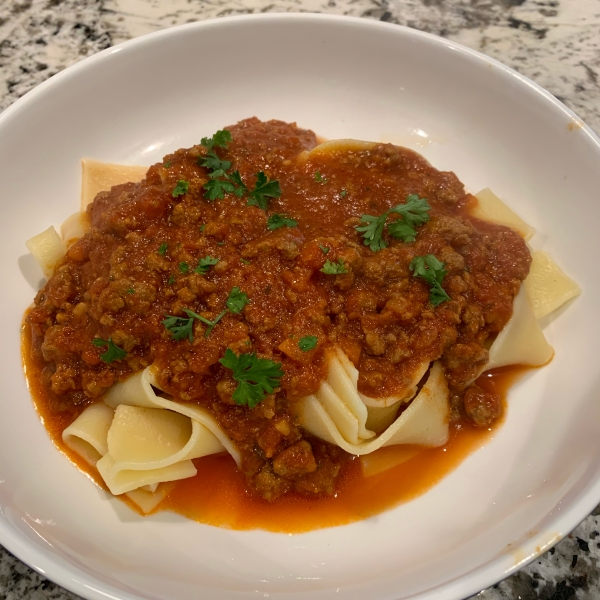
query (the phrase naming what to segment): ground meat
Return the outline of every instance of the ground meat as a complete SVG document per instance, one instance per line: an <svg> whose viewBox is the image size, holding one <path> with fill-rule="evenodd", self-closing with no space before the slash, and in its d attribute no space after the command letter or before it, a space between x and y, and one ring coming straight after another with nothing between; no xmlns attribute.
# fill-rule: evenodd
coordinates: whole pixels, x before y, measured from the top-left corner
<svg viewBox="0 0 600 600"><path fill-rule="evenodd" d="M335 345L342 347L359 371L358 391L375 398L399 394L430 361L441 360L452 392L452 414L484 428L499 417L502 408L495 397L470 385L488 360L487 346L512 315L512 301L528 272L531 259L526 243L512 230L470 218L464 207L472 201L454 174L437 171L415 152L388 144L375 144L317 156L306 153L317 144L315 133L278 121L262 122L253 117L230 127L232 142L212 150L227 166L229 184L235 179L238 190L212 201L206 197L209 172L202 164L210 151L203 145L178 150L149 169L142 183L121 185L100 194L87 209L92 230L73 245L35 301L28 320L45 391L65 414L70 406L73 418L114 383L151 364L157 365L162 389L180 401L197 403L209 410L240 449L242 468L250 489L269 500L291 491L312 496L332 494L348 454L298 428L291 403L317 391L326 374L325 351ZM237 404L233 394L239 384L220 362L226 350L280 363L284 373L277 387L254 408ZM415 241L404 242L390 235L390 224L403 218L392 209L412 195L428 199L430 221L416 227ZM442 286L450 298L433 306L428 283L411 270L413 258L430 254L445 264ZM380 245L376 246L364 231L365 219L383 217ZM103 359L109 340L127 354L109 363ZM180 180L189 183L184 194L172 194ZM260 196L263 177L269 182L271 193ZM311 349L301 349L300 340L317 339ZM233 298L246 298L238 307Z"/></svg>
<svg viewBox="0 0 600 600"><path fill-rule="evenodd" d="M501 399L499 394L488 392L474 385L468 388L465 392L463 402L466 415L479 427L487 427L494 423L502 413Z"/></svg>

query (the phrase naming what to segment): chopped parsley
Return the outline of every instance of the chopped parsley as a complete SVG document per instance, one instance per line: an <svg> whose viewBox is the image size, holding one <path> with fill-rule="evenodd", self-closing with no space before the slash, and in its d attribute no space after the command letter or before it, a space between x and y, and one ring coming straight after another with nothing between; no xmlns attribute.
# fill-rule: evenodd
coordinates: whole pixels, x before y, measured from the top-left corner
<svg viewBox="0 0 600 600"><path fill-rule="evenodd" d="M437 306L443 302L451 299L442 286L443 281L447 272L444 268L445 264L437 259L432 253L427 255L414 257L409 266L410 270L413 272L413 276L422 278L430 285L430 301L433 306Z"/></svg>
<svg viewBox="0 0 600 600"><path fill-rule="evenodd" d="M135 289L131 288L129 288L126 293L131 295L135 294Z"/></svg>
<svg viewBox="0 0 600 600"><path fill-rule="evenodd" d="M193 330L194 318L208 326L204 336L208 337L212 330L226 313L224 310L212 321L188 309L182 309L188 316L188 318L168 315L165 314L166 319L161 322L171 334L173 340L180 341L187 337L191 343L193 340Z"/></svg>
<svg viewBox="0 0 600 600"><path fill-rule="evenodd" d="M165 242L159 246L158 251L157 251L159 255L164 256L166 253L168 249L168 244Z"/></svg>
<svg viewBox="0 0 600 600"><path fill-rule="evenodd" d="M321 183L326 183L327 181L328 180L324 178L320 172L321 171L316 171L314 177L316 182Z"/></svg>
<svg viewBox="0 0 600 600"><path fill-rule="evenodd" d="M219 262L219 258L214 258L209 255L200 259L196 268L195 268L194 272L198 274L203 274L207 273L211 266L215 265Z"/></svg>
<svg viewBox="0 0 600 600"><path fill-rule="evenodd" d="M327 255L330 250L330 248L320 245L319 246L319 247L323 253L323 254Z"/></svg>
<svg viewBox="0 0 600 600"><path fill-rule="evenodd" d="M164 168L168 169L172 166L172 162L170 161L165 161L164 164Z"/></svg>
<svg viewBox="0 0 600 600"><path fill-rule="evenodd" d="M204 197L212 201L219 199L223 199L226 193L234 192L235 188L234 184L227 180L212 178L214 174L209 174L210 180L202 186L206 190ZM224 175L222 173L216 176Z"/></svg>
<svg viewBox="0 0 600 600"><path fill-rule="evenodd" d="M318 338L315 336L306 336L299 339L298 346L302 352L306 352L312 350L317 346Z"/></svg>
<svg viewBox="0 0 600 600"><path fill-rule="evenodd" d="M248 192L248 196L247 205L255 205L263 210L267 210L269 199L281 197L281 190L278 180L269 180L263 171L256 174L257 179L254 189Z"/></svg>
<svg viewBox="0 0 600 600"><path fill-rule="evenodd" d="M92 345L99 347L106 346L106 351L99 356L101 360L106 363L111 363L117 360L123 360L127 356L127 352L114 344L110 336L108 340L104 340L100 338L95 338L91 340Z"/></svg>
<svg viewBox="0 0 600 600"><path fill-rule="evenodd" d="M252 262L244 258L240 258L240 262L241 262L246 265L250 265L251 263Z"/></svg>
<svg viewBox="0 0 600 600"><path fill-rule="evenodd" d="M362 215L361 220L364 224L355 228L362 236L365 244L374 252L384 249L389 245L383 238L383 233L387 217L391 212L400 215L401 219L396 220L388 225L387 230L390 236L407 243L415 241L417 227L429 221L429 212L431 208L425 198L421 199L415 194L408 195L406 204L399 204L379 216Z"/></svg>
<svg viewBox="0 0 600 600"><path fill-rule="evenodd" d="M241 178L240 172L236 170L231 173L228 177L237 187L232 191L236 196L241 198L244 194L248 192L247 186L246 186Z"/></svg>
<svg viewBox="0 0 600 600"><path fill-rule="evenodd" d="M298 224L296 220L277 214L273 214L268 218L267 227L270 230L274 230L283 227L297 227Z"/></svg>
<svg viewBox="0 0 600 600"><path fill-rule="evenodd" d="M189 186L189 182L188 182L184 180L178 180L178 181L172 193L172 197L176 198L187 193Z"/></svg>
<svg viewBox="0 0 600 600"><path fill-rule="evenodd" d="M343 198L345 198L347 194L347 190L346 189L342 189L340 193L340 197Z"/></svg>
<svg viewBox="0 0 600 600"><path fill-rule="evenodd" d="M390 210L390 212L398 214L403 218L393 222L388 225L388 233L393 237L405 242L414 242L416 234L416 227L421 225L430 220L429 213L431 208L426 199L422 198L415 194L407 195L407 200L405 204L399 204Z"/></svg>
<svg viewBox="0 0 600 600"><path fill-rule="evenodd" d="M176 279L174 275L171 275L168 280L167 285L173 285L171 284L175 283Z"/></svg>
<svg viewBox="0 0 600 600"><path fill-rule="evenodd" d="M236 355L231 349L227 348L223 357L219 362L225 367L233 371L233 378L238 384L232 395L233 400L239 405L243 405L253 408L265 399L266 395L271 394L280 384L280 379L284 374L281 364L270 360L258 358L256 353Z"/></svg>
<svg viewBox="0 0 600 600"><path fill-rule="evenodd" d="M180 262L179 265L179 269L182 274L187 274L189 271L189 265L185 262Z"/></svg>
<svg viewBox="0 0 600 600"><path fill-rule="evenodd" d="M198 165L206 168L212 171L210 177L216 177L223 176L225 171L231 167L231 162L219 158L214 151L208 151L206 156L202 156L197 159Z"/></svg>
<svg viewBox="0 0 600 600"><path fill-rule="evenodd" d="M247 294L241 291L239 287L235 286L237 287L232 288L226 301L226 306L231 312L236 314L241 312L246 305L249 301Z"/></svg>
<svg viewBox="0 0 600 600"><path fill-rule="evenodd" d="M228 143L231 142L232 138L231 134L228 130L224 129L225 130L219 130L210 138L205 137L201 139L201 145L205 147L210 150L215 147L227 148Z"/></svg>
<svg viewBox="0 0 600 600"><path fill-rule="evenodd" d="M366 224L365 225L355 227L356 230L361 233L365 244L374 252L381 250L387 247L387 243L383 238L383 231L388 212L386 212L377 217L371 215L363 214L360 221Z"/></svg>
<svg viewBox="0 0 600 600"><path fill-rule="evenodd" d="M337 263L327 260L326 261L323 267L320 271L328 275L335 275L348 273L346 266L342 259L339 259Z"/></svg>

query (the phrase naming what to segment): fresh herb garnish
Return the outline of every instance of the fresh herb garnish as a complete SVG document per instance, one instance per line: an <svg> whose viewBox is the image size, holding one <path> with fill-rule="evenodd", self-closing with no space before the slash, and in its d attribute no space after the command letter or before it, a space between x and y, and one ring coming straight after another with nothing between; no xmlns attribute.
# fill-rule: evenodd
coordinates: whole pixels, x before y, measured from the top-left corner
<svg viewBox="0 0 600 600"><path fill-rule="evenodd" d="M91 340L92 345L99 347L106 346L106 351L99 356L101 360L106 363L111 363L116 360L122 360L127 356L127 352L114 344L110 336L108 340L104 340L100 338L95 338Z"/></svg>
<svg viewBox="0 0 600 600"><path fill-rule="evenodd" d="M387 211L378 217L376 217L371 215L363 214L361 220L365 225L354 228L363 235L364 244L368 246L374 253L387 247L387 243L383 238L383 231L388 213Z"/></svg>
<svg viewBox="0 0 600 600"><path fill-rule="evenodd" d="M173 285L171 284L175 283L176 279L174 275L170 275L170 276L167 282L167 285Z"/></svg>
<svg viewBox="0 0 600 600"><path fill-rule="evenodd" d="M263 171L256 174L257 179L254 189L248 192L248 198L247 205L255 205L264 210L267 210L269 198L278 198L281 194L281 190L278 180L269 180Z"/></svg>
<svg viewBox="0 0 600 600"><path fill-rule="evenodd" d="M219 130L210 138L203 137L200 144L210 150L215 147L227 148L227 145L232 139L231 133L227 130Z"/></svg>
<svg viewBox="0 0 600 600"><path fill-rule="evenodd" d="M254 408L258 404L269 394L273 393L280 384L280 379L284 374L281 363L276 363L270 360L258 358L256 353L236 355L231 349L227 348L223 357L219 362L225 367L233 371L233 378L239 384L231 396L237 405L246 405L250 408Z"/></svg>
<svg viewBox="0 0 600 600"><path fill-rule="evenodd" d="M240 262L241 262L246 265L250 265L251 263L252 262L244 258L240 258Z"/></svg>
<svg viewBox="0 0 600 600"><path fill-rule="evenodd" d="M327 181L328 180L324 178L320 172L321 171L316 171L314 177L316 182L321 183L326 183Z"/></svg>
<svg viewBox="0 0 600 600"><path fill-rule="evenodd" d="M317 346L318 338L315 336L305 336L300 339L298 343L298 347L299 347L301 351L306 352L313 349Z"/></svg>
<svg viewBox="0 0 600 600"><path fill-rule="evenodd" d="M189 271L189 265L185 262L180 262L179 265L179 269L182 274L187 274Z"/></svg>
<svg viewBox="0 0 600 600"><path fill-rule="evenodd" d="M422 278L430 285L430 301L433 306L437 306L443 302L451 299L441 285L447 272L444 268L445 264L437 259L432 253L427 255L414 257L409 266L410 270L413 272L413 276Z"/></svg>
<svg viewBox="0 0 600 600"><path fill-rule="evenodd" d="M220 179L212 178L214 174L209 174L210 180L202 186L206 191L204 197L212 201L219 199L223 199L226 193L230 193L234 191L235 187L233 183L225 179ZM219 176L224 175L221 172Z"/></svg>
<svg viewBox="0 0 600 600"><path fill-rule="evenodd" d="M249 301L247 294L241 291L239 287L235 286L237 287L232 288L226 301L226 305L232 313L240 313Z"/></svg>
<svg viewBox="0 0 600 600"><path fill-rule="evenodd" d="M323 267L320 271L328 275L335 275L348 273L346 266L342 259L339 259L337 263L333 262L329 260L326 261Z"/></svg>
<svg viewBox="0 0 600 600"><path fill-rule="evenodd" d="M219 261L219 259L209 256L200 259L196 268L194 272L198 274L203 274L207 273L210 267L216 265Z"/></svg>
<svg viewBox="0 0 600 600"><path fill-rule="evenodd" d="M187 193L189 186L189 182L188 182L184 180L178 180L178 181L172 193L172 197L176 198Z"/></svg>
<svg viewBox="0 0 600 600"><path fill-rule="evenodd" d="M211 177L218 177L224 175L224 172L231 167L231 162L219 158L214 151L208 151L206 156L202 156L197 159L197 163L201 166L206 168L212 171Z"/></svg>
<svg viewBox="0 0 600 600"><path fill-rule="evenodd" d="M188 309L183 309L189 318L165 315L166 319L161 322L172 335L173 340L179 341L188 338L191 343L193 340L193 330L194 318L208 326L204 336L208 337L212 330L226 313L224 310L212 321Z"/></svg>
<svg viewBox="0 0 600 600"><path fill-rule="evenodd" d="M159 255L164 256L166 253L168 249L168 244L165 242L160 245L157 252L158 252Z"/></svg>
<svg viewBox="0 0 600 600"><path fill-rule="evenodd" d="M131 295L135 294L135 289L131 288L129 288L126 293Z"/></svg>
<svg viewBox="0 0 600 600"><path fill-rule="evenodd" d="M172 166L172 162L170 161L165 161L164 164L164 168L168 169L169 168Z"/></svg>
<svg viewBox="0 0 600 600"><path fill-rule="evenodd" d="M406 204L399 204L377 217L370 215L362 215L361 220L365 225L354 228L361 233L365 244L374 252L384 249L389 245L383 238L383 232L389 213L399 214L402 218L390 223L387 228L389 235L406 243L415 241L416 227L429 221L429 212L431 208L426 199L421 199L415 194L408 195Z"/></svg>
<svg viewBox="0 0 600 600"><path fill-rule="evenodd" d="M327 255L330 250L330 248L320 245L319 246L319 247L323 253L323 254Z"/></svg>
<svg viewBox="0 0 600 600"><path fill-rule="evenodd" d="M403 220L396 220L388 225L388 233L393 237L399 239L404 242L415 242L416 228L421 225L430 220L429 213L431 208L426 199L422 198L415 194L408 195L406 204L399 204L390 210L391 213L399 214Z"/></svg>
<svg viewBox="0 0 600 600"><path fill-rule="evenodd" d="M248 190L241 177L240 173L236 170L231 173L228 177L237 187L232 191L236 196L241 198Z"/></svg>
<svg viewBox="0 0 600 600"><path fill-rule="evenodd" d="M267 227L270 230L274 230L283 227L296 227L298 224L296 220L277 214L273 214L268 218Z"/></svg>
<svg viewBox="0 0 600 600"><path fill-rule="evenodd" d="M342 189L340 193L340 197L343 198L345 198L347 194L347 190L346 189Z"/></svg>

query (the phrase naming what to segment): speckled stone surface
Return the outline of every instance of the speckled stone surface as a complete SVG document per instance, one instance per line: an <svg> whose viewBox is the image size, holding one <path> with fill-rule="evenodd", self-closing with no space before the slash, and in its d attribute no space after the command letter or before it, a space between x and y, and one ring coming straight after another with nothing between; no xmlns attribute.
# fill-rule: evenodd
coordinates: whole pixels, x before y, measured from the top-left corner
<svg viewBox="0 0 600 600"><path fill-rule="evenodd" d="M357 16L406 25L449 38L481 51L511 66L543 86L569 106L594 129L600 133L600 0L20 0L0 0L0 111L36 85L68 66L96 52L128 39L172 25L226 15L265 12L319 12ZM569 536L548 552L513 576L476 596L477 600L600 600L600 506ZM0 600L75 600L77 596L60 588L31 570L0 547Z"/></svg>

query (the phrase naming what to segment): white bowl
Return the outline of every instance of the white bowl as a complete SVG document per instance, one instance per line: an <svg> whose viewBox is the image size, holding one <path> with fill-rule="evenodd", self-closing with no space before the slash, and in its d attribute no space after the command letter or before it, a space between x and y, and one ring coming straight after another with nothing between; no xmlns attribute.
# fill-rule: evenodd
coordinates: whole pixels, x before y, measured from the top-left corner
<svg viewBox="0 0 600 600"><path fill-rule="evenodd" d="M5 339L1 347L2 398L0 402L0 542L28 564L65 587L89 599L295 598L330 599L463 598L506 576L567 534L600 500L599 370L596 363L600 324L594 305L600 291L597 266L600 174L600 140L557 100L517 73L488 58L447 41L412 30L366 20L312 15L262 15L196 23L146 36L105 51L70 68L38 87L0 116L0 163L2 315ZM292 536L256 531L237 532L200 525L165 512L144 520L97 488L53 447L33 409L21 371L19 323L38 283L23 241L78 209L80 157L149 165L177 147L189 146L223 126L252 115L297 122L323 136L392 141L420 150L438 169L454 170L472 192L488 185L547 237L546 247L584 289L584 294L545 329L557 355L549 366L526 376L511 392L507 420L490 441L422 497L364 522Z"/></svg>

